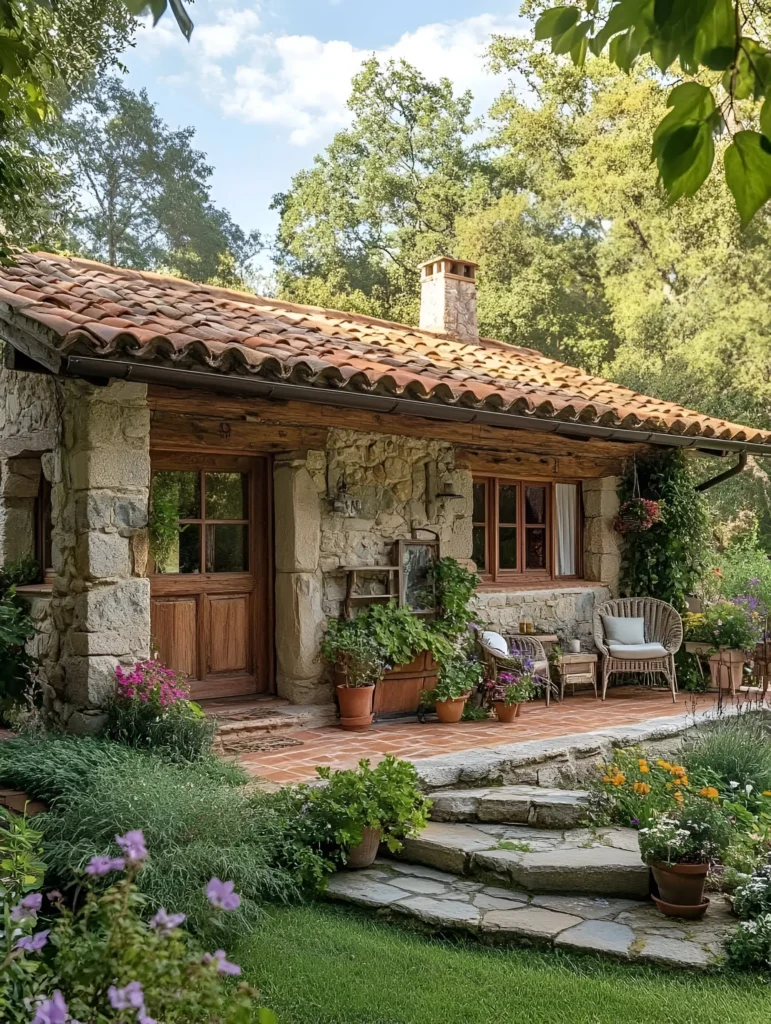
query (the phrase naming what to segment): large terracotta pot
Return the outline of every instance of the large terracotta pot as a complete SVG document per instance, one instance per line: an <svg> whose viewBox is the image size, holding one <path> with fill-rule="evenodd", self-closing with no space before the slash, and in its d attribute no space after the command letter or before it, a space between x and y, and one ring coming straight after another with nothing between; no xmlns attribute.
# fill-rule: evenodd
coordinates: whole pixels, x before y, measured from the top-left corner
<svg viewBox="0 0 771 1024"><path fill-rule="evenodd" d="M661 901L667 904L686 907L701 906L704 901L704 888L709 864L667 864L663 862L658 862L650 866L658 888Z"/></svg>
<svg viewBox="0 0 771 1024"><path fill-rule="evenodd" d="M344 730L353 731L364 731L371 726L373 716L372 709L373 696L375 687L371 685L359 687L350 687L337 685L336 690L340 711L340 725Z"/></svg>
<svg viewBox="0 0 771 1024"><path fill-rule="evenodd" d="M456 723L460 721L462 716L464 707L469 695L467 694L462 697L455 699L443 701L436 701L435 705L437 716L440 722L446 724Z"/></svg>
<svg viewBox="0 0 771 1024"><path fill-rule="evenodd" d="M380 842L381 833L379 829L364 827L362 842L348 851L347 858L347 868L352 869L362 869L370 866L376 858Z"/></svg>
<svg viewBox="0 0 771 1024"><path fill-rule="evenodd" d="M493 701L493 706L497 719L501 722L506 723L510 723L520 716L521 708L521 703L507 705L502 701Z"/></svg>
<svg viewBox="0 0 771 1024"><path fill-rule="evenodd" d="M733 694L743 683L743 670L747 657L744 651L736 650L722 649L709 656L709 665L713 688L718 690L729 689Z"/></svg>

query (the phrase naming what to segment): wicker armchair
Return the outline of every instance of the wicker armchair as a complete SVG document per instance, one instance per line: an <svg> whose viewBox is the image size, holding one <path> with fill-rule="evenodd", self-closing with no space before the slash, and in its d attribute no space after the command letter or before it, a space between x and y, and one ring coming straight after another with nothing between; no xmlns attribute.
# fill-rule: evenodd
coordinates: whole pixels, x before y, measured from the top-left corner
<svg viewBox="0 0 771 1024"><path fill-rule="evenodd" d="M602 699L605 699L609 676L613 673L662 673L670 685L673 701L676 701L677 685L674 656L681 646L683 638L682 619L674 607L666 602L652 598L620 598L606 602L595 609L593 620L595 643L602 657ZM602 616L643 618L645 645L657 645L649 652L643 652L633 646L629 647L629 653L623 652L623 645L616 646L606 639Z"/></svg>
<svg viewBox="0 0 771 1024"><path fill-rule="evenodd" d="M510 652L509 658L488 645L482 638L482 630L476 630L476 639L482 655L485 666L485 673L487 680L497 682L499 673L518 667L514 659L518 654L533 661L534 674L543 679L546 706L550 705L551 689L548 660L541 642L536 638L518 634L505 636Z"/></svg>

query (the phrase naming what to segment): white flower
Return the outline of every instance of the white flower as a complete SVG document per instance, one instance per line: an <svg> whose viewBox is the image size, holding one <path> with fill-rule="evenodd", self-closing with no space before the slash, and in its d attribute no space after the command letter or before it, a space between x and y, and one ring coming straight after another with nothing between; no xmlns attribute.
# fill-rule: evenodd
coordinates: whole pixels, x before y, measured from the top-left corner
<svg viewBox="0 0 771 1024"><path fill-rule="evenodd" d="M739 787L739 783L735 781L730 781L728 786L732 789L735 789Z"/></svg>

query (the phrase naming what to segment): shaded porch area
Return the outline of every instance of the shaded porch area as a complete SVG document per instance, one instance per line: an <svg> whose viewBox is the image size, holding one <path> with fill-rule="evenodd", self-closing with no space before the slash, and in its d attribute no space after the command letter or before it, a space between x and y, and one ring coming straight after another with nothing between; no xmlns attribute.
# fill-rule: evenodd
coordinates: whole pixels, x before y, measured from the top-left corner
<svg viewBox="0 0 771 1024"><path fill-rule="evenodd" d="M674 704L669 690L638 686L622 686L609 690L605 702L598 701L592 693L580 693L547 708L542 702L530 702L522 706L521 717L510 726L493 720L445 725L432 721L422 724L413 720L377 723L364 733L346 732L335 726L294 730L287 735L300 744L276 751L259 751L241 755L240 761L249 773L272 783L285 784L312 779L318 764L337 769L354 767L361 758L369 758L374 764L387 754L414 760L489 748L533 740L546 740L574 734L590 733L613 727L638 724L652 719L702 713L716 706L718 695L714 693L681 693Z"/></svg>

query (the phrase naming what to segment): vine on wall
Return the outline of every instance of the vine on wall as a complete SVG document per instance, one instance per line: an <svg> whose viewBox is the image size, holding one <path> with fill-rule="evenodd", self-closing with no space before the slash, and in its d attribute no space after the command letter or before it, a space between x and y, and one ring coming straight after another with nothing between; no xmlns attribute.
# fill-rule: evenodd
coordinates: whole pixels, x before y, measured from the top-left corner
<svg viewBox="0 0 771 1024"><path fill-rule="evenodd" d="M660 502L661 517L649 530L626 534L622 554L621 587L624 593L635 596L649 596L670 602L682 613L685 609L685 597L692 593L704 570L708 547L708 513L704 497L694 490L694 479L684 452L676 450L635 461L641 497ZM633 498L635 466L630 466L620 485L619 494L622 504Z"/></svg>

